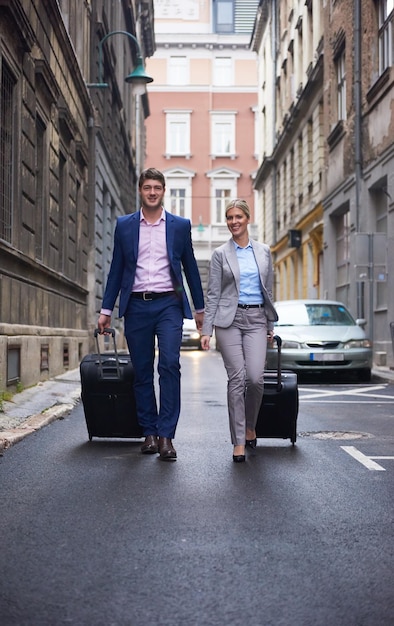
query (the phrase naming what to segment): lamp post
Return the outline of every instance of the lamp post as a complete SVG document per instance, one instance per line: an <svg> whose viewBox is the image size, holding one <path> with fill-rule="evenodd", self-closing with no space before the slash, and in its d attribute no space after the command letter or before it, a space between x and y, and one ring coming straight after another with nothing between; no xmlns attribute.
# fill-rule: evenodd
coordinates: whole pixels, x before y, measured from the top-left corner
<svg viewBox="0 0 394 626"><path fill-rule="evenodd" d="M139 44L135 36L126 31L112 31L104 36L100 41L98 45L99 54L98 83L86 83L87 87L92 88L108 88L108 83L103 82L103 46L107 39L115 35L125 35L133 41L137 51L137 60L135 68L129 75L125 77L125 82L135 85L145 85L153 81L153 78L147 75L145 71Z"/></svg>
<svg viewBox="0 0 394 626"><path fill-rule="evenodd" d="M133 43L136 49L136 64L132 72L125 77L125 82L133 85L135 97L135 112L136 118L135 122L136 160L136 172L137 178L139 177L141 152L140 147L140 104L139 99L145 89L147 83L153 82L153 78L146 74L144 67L141 51L136 37L127 31L119 30L109 32L99 41L98 48L98 83L86 83L87 88L96 88L101 89L109 87L108 83L104 82L103 51L103 47L106 41L111 37L115 35L123 35L129 38ZM136 206L138 206L139 198L138 185L136 191Z"/></svg>

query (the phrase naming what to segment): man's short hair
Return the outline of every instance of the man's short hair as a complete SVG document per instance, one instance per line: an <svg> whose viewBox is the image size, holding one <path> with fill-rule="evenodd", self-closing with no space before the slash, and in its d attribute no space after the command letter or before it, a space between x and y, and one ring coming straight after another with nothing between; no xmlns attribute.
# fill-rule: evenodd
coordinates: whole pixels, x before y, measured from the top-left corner
<svg viewBox="0 0 394 626"><path fill-rule="evenodd" d="M165 179L164 175L160 171L155 168L147 168L141 172L138 185L138 186L140 190L145 180L156 180L160 182L162 185L164 189L165 187Z"/></svg>

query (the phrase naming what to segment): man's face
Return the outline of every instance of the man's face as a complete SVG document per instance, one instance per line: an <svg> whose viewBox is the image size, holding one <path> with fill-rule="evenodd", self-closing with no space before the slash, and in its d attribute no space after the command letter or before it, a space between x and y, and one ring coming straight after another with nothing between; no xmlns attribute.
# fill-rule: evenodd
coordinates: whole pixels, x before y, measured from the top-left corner
<svg viewBox="0 0 394 626"><path fill-rule="evenodd" d="M147 211L152 211L156 210L162 206L165 192L165 187L158 180L152 179L146 179L143 183L139 190L140 194L142 207Z"/></svg>

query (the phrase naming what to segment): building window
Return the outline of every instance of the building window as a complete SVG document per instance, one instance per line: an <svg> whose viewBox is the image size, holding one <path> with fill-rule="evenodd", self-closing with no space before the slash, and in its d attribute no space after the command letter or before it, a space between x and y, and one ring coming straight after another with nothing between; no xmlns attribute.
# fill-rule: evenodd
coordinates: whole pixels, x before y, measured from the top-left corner
<svg viewBox="0 0 394 626"><path fill-rule="evenodd" d="M105 184L103 184L102 193L101 208L100 213L102 217L101 228L101 233L98 229L99 238L101 239L101 249L99 252L99 259L97 259L97 265L100 269L103 283L110 267L112 256L112 244L117 213L116 204Z"/></svg>
<svg viewBox="0 0 394 626"><path fill-rule="evenodd" d="M68 213L69 207L68 203L67 182L67 158L65 152L59 152L59 175L58 218L51 216L51 231L53 236L52 241L54 260L53 267L62 272L67 274L68 244L68 229L65 227L68 220Z"/></svg>
<svg viewBox="0 0 394 626"><path fill-rule="evenodd" d="M46 195L44 191L44 171L46 162L45 159L45 141L46 129L44 124L41 119L37 117L36 121L36 200L35 211L36 215L35 224L35 255L37 260L43 260L44 225L47 217L45 204L46 200Z"/></svg>
<svg viewBox="0 0 394 626"><path fill-rule="evenodd" d="M41 344L40 357L40 371L48 371L49 369L49 345L47 344L43 344L42 346Z"/></svg>
<svg viewBox="0 0 394 626"><path fill-rule="evenodd" d="M179 156L190 157L190 111L186 112L166 112L166 157L175 156Z"/></svg>
<svg viewBox="0 0 394 626"><path fill-rule="evenodd" d="M14 141L14 92L15 82L8 67L3 60L1 67L0 116L0 238L8 242L12 241L12 216L13 194L13 175Z"/></svg>
<svg viewBox="0 0 394 626"><path fill-rule="evenodd" d="M379 73L382 74L387 67L393 65L394 59L394 38L393 34L394 14L394 0L380 0L378 4L379 18Z"/></svg>
<svg viewBox="0 0 394 626"><path fill-rule="evenodd" d="M336 255L337 277L337 284L339 291L337 294L338 299L345 300L344 296L349 280L350 245L350 211L347 211L335 217L336 241ZM341 294L339 298L339 293Z"/></svg>
<svg viewBox="0 0 394 626"><path fill-rule="evenodd" d="M235 158L235 113L221 113L219 114L213 114L211 119L212 127L211 139L212 143L211 151L213 157L220 156L225 156Z"/></svg>
<svg viewBox="0 0 394 626"><path fill-rule="evenodd" d="M285 227L286 225L287 219L288 201L287 197L288 187L288 181L287 177L288 173L287 162L286 157L282 164L281 169L282 173L281 178L281 187L280 194L281 200L279 207L280 218L282 226Z"/></svg>
<svg viewBox="0 0 394 626"><path fill-rule="evenodd" d="M185 85L190 82L189 75L189 65L188 60L186 56L170 56L168 63L168 85Z"/></svg>
<svg viewBox="0 0 394 626"><path fill-rule="evenodd" d="M166 179L165 207L171 213L191 220L192 216L192 180L194 173L187 170L179 169L165 173Z"/></svg>
<svg viewBox="0 0 394 626"><path fill-rule="evenodd" d="M213 70L213 84L216 86L222 86L226 87L230 86L234 84L233 65L232 59L229 57L215 57L214 61Z"/></svg>
<svg viewBox="0 0 394 626"><path fill-rule="evenodd" d="M382 246L379 241L388 237L388 202L387 179L384 179L375 191L372 189L370 193L371 207L375 209L376 234L374 236L374 255L378 262L374 267L375 297L376 307L380 310L388 307L388 290L386 277L387 267L384 263L387 252L386 249L387 244ZM378 275L384 276L385 280L375 280ZM377 245L380 249L378 255Z"/></svg>
<svg viewBox="0 0 394 626"><path fill-rule="evenodd" d="M215 196L214 200L215 206L215 223L225 223L226 221L225 213L227 205L231 199L232 196L231 189L227 188L219 188L215 190Z"/></svg>
<svg viewBox="0 0 394 626"><path fill-rule="evenodd" d="M294 217L293 216L295 203L295 171L294 160L295 162L294 155L294 148L291 148L290 152L289 163L290 172L289 187L289 192L290 214L290 218Z"/></svg>
<svg viewBox="0 0 394 626"><path fill-rule="evenodd" d="M313 160L314 156L313 141L313 122L311 118L307 124L307 156L308 160L307 167L307 176L308 194L310 195L313 190Z"/></svg>
<svg viewBox="0 0 394 626"><path fill-rule="evenodd" d="M170 188L170 197L171 201L170 208L171 213L185 218L185 214L186 188Z"/></svg>
<svg viewBox="0 0 394 626"><path fill-rule="evenodd" d="M229 201L237 197L237 180L240 174L231 170L225 169L220 170L215 170L208 174L208 176L211 180L211 220L212 224L226 224L225 211Z"/></svg>
<svg viewBox="0 0 394 626"><path fill-rule="evenodd" d="M7 384L10 385L19 382L20 378L20 367L21 363L20 358L20 346L14 346L8 347L7 354Z"/></svg>
<svg viewBox="0 0 394 626"><path fill-rule="evenodd" d="M64 345L63 343L63 366L64 368L68 368L69 366L69 346L66 342Z"/></svg>
<svg viewBox="0 0 394 626"><path fill-rule="evenodd" d="M350 258L350 212L348 211L344 213L337 218L337 265L348 262Z"/></svg>
<svg viewBox="0 0 394 626"><path fill-rule="evenodd" d="M297 145L297 169L296 192L299 207L301 207L303 202L303 180L304 162L303 143L304 145L302 134L300 134L298 138Z"/></svg>
<svg viewBox="0 0 394 626"><path fill-rule="evenodd" d="M343 49L336 59L335 63L336 67L337 87L337 106L338 120L346 120L346 83L345 60L345 49Z"/></svg>
<svg viewBox="0 0 394 626"><path fill-rule="evenodd" d="M234 18L235 0L214 0L214 15L215 33L234 33Z"/></svg>

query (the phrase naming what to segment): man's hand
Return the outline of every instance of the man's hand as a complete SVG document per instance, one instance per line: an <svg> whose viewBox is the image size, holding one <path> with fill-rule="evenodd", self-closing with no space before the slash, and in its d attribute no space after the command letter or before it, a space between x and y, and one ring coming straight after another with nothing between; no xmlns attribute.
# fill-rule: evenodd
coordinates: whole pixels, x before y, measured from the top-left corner
<svg viewBox="0 0 394 626"><path fill-rule="evenodd" d="M201 331L203 323L204 313L204 312L197 313L197 311L194 316L195 322L196 322L196 326L198 331Z"/></svg>
<svg viewBox="0 0 394 626"><path fill-rule="evenodd" d="M100 333L101 334L105 333L105 329L110 328L111 326L111 316L100 314L99 319L98 317L97 328L99 329Z"/></svg>

